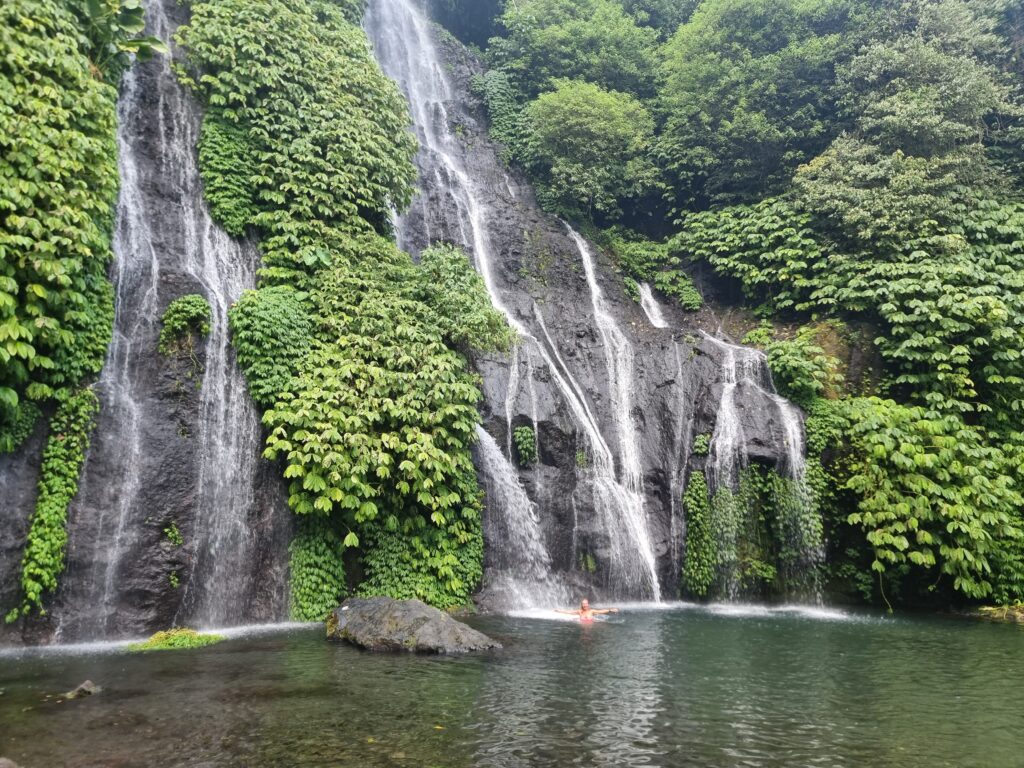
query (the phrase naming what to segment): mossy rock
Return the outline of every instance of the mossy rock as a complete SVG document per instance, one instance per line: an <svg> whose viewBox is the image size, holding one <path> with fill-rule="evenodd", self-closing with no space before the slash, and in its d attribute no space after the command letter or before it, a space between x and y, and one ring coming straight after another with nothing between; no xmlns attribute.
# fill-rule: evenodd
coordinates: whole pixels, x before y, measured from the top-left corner
<svg viewBox="0 0 1024 768"><path fill-rule="evenodd" d="M129 645L128 650L132 652L141 652L161 650L177 650L204 647L218 643L226 639L224 636L215 634L204 634L192 629L184 628L177 628L169 630L157 632L144 642Z"/></svg>
<svg viewBox="0 0 1024 768"><path fill-rule="evenodd" d="M978 618L989 621L995 622L1024 624L1024 603L1018 603L1014 605L1002 606L991 606L981 607L976 614Z"/></svg>

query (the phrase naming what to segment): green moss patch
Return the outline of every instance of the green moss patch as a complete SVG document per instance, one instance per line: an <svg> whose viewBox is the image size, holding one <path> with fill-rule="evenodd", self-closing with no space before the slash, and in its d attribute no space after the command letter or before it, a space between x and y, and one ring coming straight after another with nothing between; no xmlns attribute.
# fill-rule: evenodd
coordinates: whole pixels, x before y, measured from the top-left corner
<svg viewBox="0 0 1024 768"><path fill-rule="evenodd" d="M218 643L226 639L223 635L201 633L195 630L186 628L177 628L158 632L145 641L129 645L128 650L132 652L140 652L166 650L177 650L204 647Z"/></svg>

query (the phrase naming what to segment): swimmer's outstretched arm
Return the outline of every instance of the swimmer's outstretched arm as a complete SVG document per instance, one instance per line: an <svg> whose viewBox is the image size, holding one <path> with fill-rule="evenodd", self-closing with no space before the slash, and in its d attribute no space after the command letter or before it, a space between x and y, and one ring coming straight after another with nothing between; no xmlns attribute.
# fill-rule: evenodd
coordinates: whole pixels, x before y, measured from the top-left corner
<svg viewBox="0 0 1024 768"><path fill-rule="evenodd" d="M573 610L559 609L552 609L556 612L566 614L577 615L581 612L577 609Z"/></svg>
<svg viewBox="0 0 1024 768"><path fill-rule="evenodd" d="M605 614L618 613L620 609L616 608L609 608L607 609L591 609L593 614Z"/></svg>

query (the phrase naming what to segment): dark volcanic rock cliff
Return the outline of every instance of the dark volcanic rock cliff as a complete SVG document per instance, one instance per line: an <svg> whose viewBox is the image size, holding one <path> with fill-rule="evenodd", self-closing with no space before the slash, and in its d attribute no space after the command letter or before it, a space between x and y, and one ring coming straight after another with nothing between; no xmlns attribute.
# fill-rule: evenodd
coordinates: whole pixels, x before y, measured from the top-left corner
<svg viewBox="0 0 1024 768"><path fill-rule="evenodd" d="M622 496L639 484L646 532L664 598L676 595L684 525L679 503L689 467L702 466L704 459L690 460L693 437L713 432L722 393L724 348L701 333L718 325L710 311L695 315L662 306L668 328L655 328L639 304L629 299L610 259L592 246L580 243L566 224L541 211L526 179L505 166L488 134L485 110L470 86L482 68L460 43L425 19L405 0L379 0L371 5L367 25L385 70L397 79L409 97L420 138L420 195L399 222L400 242L413 253L438 240L464 245L489 283L493 297L520 332L521 342L510 357L489 356L474 361L484 380L484 425L511 461L510 430L520 426L536 426L539 462L528 469L517 469L520 482L535 505L552 566L567 582L586 585L610 597L651 597L641 580L615 578L616 560L623 560L617 527L631 524L620 497L611 520L601 512L601 496ZM774 398L754 387L740 388L736 399L745 452L749 459L781 466L786 460L785 437ZM595 466L603 441L613 458L616 487L609 489ZM489 565L514 558L499 535L486 542ZM484 530L502 530L493 520L505 512L488 502ZM596 291L587 278L586 250L596 262ZM641 478L631 484L630 466L638 464Z"/></svg>

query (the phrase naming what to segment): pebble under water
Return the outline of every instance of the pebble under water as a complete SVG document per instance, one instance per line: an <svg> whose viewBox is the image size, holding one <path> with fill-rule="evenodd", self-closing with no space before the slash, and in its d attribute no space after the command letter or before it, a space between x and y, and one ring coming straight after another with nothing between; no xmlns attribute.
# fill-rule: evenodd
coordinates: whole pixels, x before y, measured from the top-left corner
<svg viewBox="0 0 1024 768"><path fill-rule="evenodd" d="M27 768L169 766L404 766L458 768L465 766L922 766L1013 766L1024 760L1018 742L1024 698L1016 663L1024 646L1024 628L929 618L891 618L826 610L674 605L663 609L628 608L610 621L586 625L529 615L473 618L470 623L505 643L504 650L488 655L454 658L377 655L325 642L320 626L302 626L244 635L202 650L136 654L112 647L6 652L0 656L0 753ZM60 702L50 695L68 691L89 678L105 689L90 698Z"/></svg>

